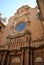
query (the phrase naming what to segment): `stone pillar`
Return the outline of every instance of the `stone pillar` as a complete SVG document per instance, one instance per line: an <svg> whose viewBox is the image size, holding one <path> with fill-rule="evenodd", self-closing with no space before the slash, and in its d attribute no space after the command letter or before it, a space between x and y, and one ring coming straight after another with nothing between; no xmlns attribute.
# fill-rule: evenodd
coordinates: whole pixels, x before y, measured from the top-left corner
<svg viewBox="0 0 44 65"><path fill-rule="evenodd" d="M25 65L28 65L28 61L29 53L28 55L29 50L27 48L25 51Z"/></svg>
<svg viewBox="0 0 44 65"><path fill-rule="evenodd" d="M35 50L31 49L31 65L34 65L34 51Z"/></svg>
<svg viewBox="0 0 44 65"><path fill-rule="evenodd" d="M5 65L10 65L10 56L8 56L7 60L7 64Z"/></svg>
<svg viewBox="0 0 44 65"><path fill-rule="evenodd" d="M5 60L4 65L9 65L9 61L10 55L9 57L9 52L8 50L6 56Z"/></svg>
<svg viewBox="0 0 44 65"><path fill-rule="evenodd" d="M31 65L31 49L29 47L29 54L28 61L28 65Z"/></svg>
<svg viewBox="0 0 44 65"><path fill-rule="evenodd" d="M0 52L0 65L1 65L3 56L3 52Z"/></svg>
<svg viewBox="0 0 44 65"><path fill-rule="evenodd" d="M6 50L3 54L2 58L1 65L4 65L4 63L7 51L6 53Z"/></svg>
<svg viewBox="0 0 44 65"><path fill-rule="evenodd" d="M25 50L22 50L23 53L22 58L22 65L25 65Z"/></svg>

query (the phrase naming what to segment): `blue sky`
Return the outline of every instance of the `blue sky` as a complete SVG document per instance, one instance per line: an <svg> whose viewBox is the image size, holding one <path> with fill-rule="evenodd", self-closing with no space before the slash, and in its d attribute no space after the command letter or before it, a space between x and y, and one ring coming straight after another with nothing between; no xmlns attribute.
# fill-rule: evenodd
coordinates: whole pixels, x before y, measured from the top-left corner
<svg viewBox="0 0 44 65"><path fill-rule="evenodd" d="M29 5L31 7L35 7L36 5L36 0L0 0L0 13L2 13L4 17L7 17L8 18L12 16L13 14L14 16L14 14L17 10L19 8L24 5Z"/></svg>

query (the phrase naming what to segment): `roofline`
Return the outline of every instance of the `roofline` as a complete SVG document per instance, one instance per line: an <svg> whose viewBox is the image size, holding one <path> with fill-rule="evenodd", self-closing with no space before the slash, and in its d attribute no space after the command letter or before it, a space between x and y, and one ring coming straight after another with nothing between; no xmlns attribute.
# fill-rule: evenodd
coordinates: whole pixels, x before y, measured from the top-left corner
<svg viewBox="0 0 44 65"><path fill-rule="evenodd" d="M1 21L0 23L5 27L5 26Z"/></svg>

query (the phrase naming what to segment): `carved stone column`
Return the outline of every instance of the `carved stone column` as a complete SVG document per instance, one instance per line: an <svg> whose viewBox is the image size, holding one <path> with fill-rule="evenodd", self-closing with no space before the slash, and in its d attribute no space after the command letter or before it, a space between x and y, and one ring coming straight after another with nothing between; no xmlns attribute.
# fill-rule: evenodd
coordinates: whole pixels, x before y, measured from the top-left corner
<svg viewBox="0 0 44 65"><path fill-rule="evenodd" d="M34 65L34 49L32 47L31 52L31 65Z"/></svg>
<svg viewBox="0 0 44 65"><path fill-rule="evenodd" d="M4 65L4 63L7 51L6 53L6 50L3 54L2 58L1 65Z"/></svg>
<svg viewBox="0 0 44 65"><path fill-rule="evenodd" d="M3 56L3 52L0 51L0 65L1 65Z"/></svg>
<svg viewBox="0 0 44 65"><path fill-rule="evenodd" d="M22 65L25 65L25 52L26 51L22 50Z"/></svg>
<svg viewBox="0 0 44 65"><path fill-rule="evenodd" d="M8 50L5 58L4 65L9 65L9 57L10 59L9 55L9 51Z"/></svg>
<svg viewBox="0 0 44 65"><path fill-rule="evenodd" d="M27 48L25 51L25 65L28 65L28 61L29 55L29 50Z"/></svg>
<svg viewBox="0 0 44 65"><path fill-rule="evenodd" d="M29 54L28 61L28 65L31 65L31 49L29 49Z"/></svg>

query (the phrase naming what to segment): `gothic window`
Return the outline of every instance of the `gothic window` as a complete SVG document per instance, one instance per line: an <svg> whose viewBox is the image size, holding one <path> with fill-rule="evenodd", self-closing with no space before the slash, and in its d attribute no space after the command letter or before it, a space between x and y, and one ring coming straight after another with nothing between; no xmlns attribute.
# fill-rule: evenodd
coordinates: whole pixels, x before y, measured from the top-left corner
<svg viewBox="0 0 44 65"><path fill-rule="evenodd" d="M23 30L26 26L26 23L24 22L19 23L16 27L16 31L18 31L18 32Z"/></svg>

